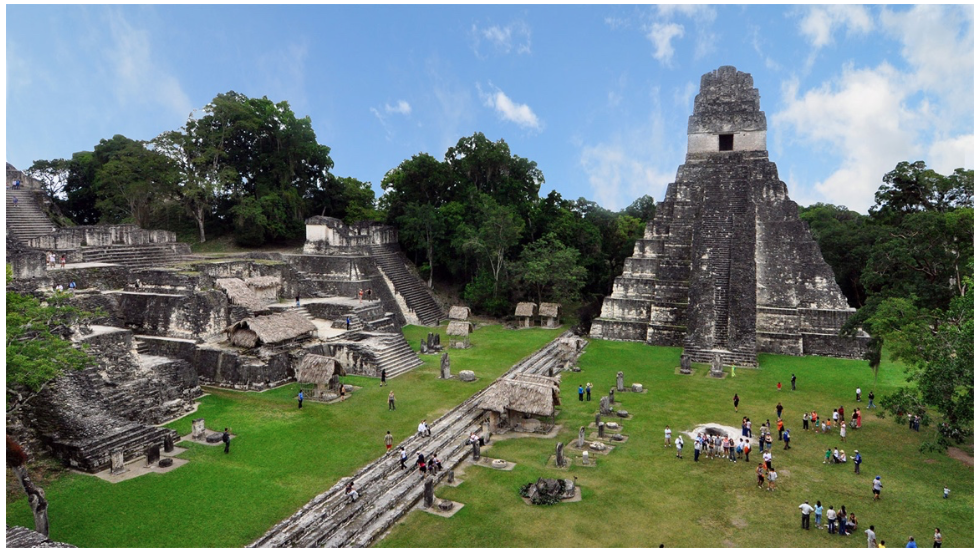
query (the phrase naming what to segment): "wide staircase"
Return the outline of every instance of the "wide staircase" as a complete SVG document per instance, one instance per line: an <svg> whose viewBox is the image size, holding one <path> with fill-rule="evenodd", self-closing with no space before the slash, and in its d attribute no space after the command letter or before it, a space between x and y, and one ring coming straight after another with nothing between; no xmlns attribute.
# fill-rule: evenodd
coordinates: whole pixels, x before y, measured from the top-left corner
<svg viewBox="0 0 976 548"><path fill-rule="evenodd" d="M82 248L83 262L91 262L119 264L133 269L169 266L185 261L190 252L189 246L184 243L153 243L155 244L127 245L117 245L98 247Z"/></svg>
<svg viewBox="0 0 976 548"><path fill-rule="evenodd" d="M281 522L249 546L253 548L262 547L321 546L333 548L369 546L419 502L423 495L424 482L412 465L401 471L398 457L392 452L363 467L351 478L342 478L337 484L302 507L297 513ZM479 406L484 395L495 383L491 384L431 423L431 437L419 437L415 434L400 444L406 447L412 461L418 451L426 455L437 454L446 472L432 478L436 485L444 478L447 470L455 468L469 455L470 449L464 443L470 433L481 428L486 414ZM558 372L564 363L563 339L573 337L567 333L515 365L505 376L510 377L518 373L547 374L551 371ZM350 481L354 482L360 496L357 502L350 503L343 490Z"/></svg>
<svg viewBox="0 0 976 548"><path fill-rule="evenodd" d="M418 367L423 363L401 333L354 331L350 330L328 340L328 344L347 346L356 353L364 357L379 370L385 370L388 378L392 378Z"/></svg>
<svg viewBox="0 0 976 548"><path fill-rule="evenodd" d="M56 228L54 224L46 214L40 208L37 200L41 193L24 188L17 190L6 190L6 226L9 234L18 240L24 242L32 238L51 234ZM14 207L13 199L16 195L19 203Z"/></svg>
<svg viewBox="0 0 976 548"><path fill-rule="evenodd" d="M416 314L418 319L423 325L434 326L447 317L443 310L436 302L423 282L407 270L397 244L370 245L370 254L385 276L391 280L398 294L402 296L411 310Z"/></svg>

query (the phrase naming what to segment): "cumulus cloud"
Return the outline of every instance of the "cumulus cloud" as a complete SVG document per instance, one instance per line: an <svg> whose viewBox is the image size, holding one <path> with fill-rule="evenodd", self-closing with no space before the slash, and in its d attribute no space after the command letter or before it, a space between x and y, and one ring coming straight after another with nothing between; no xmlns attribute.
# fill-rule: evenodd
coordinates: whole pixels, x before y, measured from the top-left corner
<svg viewBox="0 0 976 548"><path fill-rule="evenodd" d="M111 44L105 53L110 62L114 80L114 89L120 103L156 103L183 117L187 116L192 109L192 105L177 78L159 66L153 53L148 31L136 28L127 21L119 11L110 11L107 17Z"/></svg>
<svg viewBox="0 0 976 548"><path fill-rule="evenodd" d="M492 25L485 27L480 27L476 24L472 24L471 35L474 51L479 57L483 56L480 47L484 41L495 53L504 54L513 52L520 54L531 54L532 36L531 28L525 21L517 20L505 25Z"/></svg>
<svg viewBox="0 0 976 548"><path fill-rule="evenodd" d="M825 6L807 6L799 24L801 34L817 49L821 48L832 43L834 31L840 28L846 28L848 33L869 33L873 28L872 19L866 7L855 5L829 5Z"/></svg>
<svg viewBox="0 0 976 548"><path fill-rule="evenodd" d="M492 91L487 93L481 92L479 86L479 92L486 107L493 108L502 119L512 122L524 129L542 130L542 124L538 117L528 105L514 102L501 90L493 87Z"/></svg>
<svg viewBox="0 0 976 548"><path fill-rule="evenodd" d="M647 32L646 36L654 45L655 49L653 57L666 65L670 66L675 52L674 48L671 42L674 38L681 38L684 34L684 27L676 23L660 23L656 22L651 24Z"/></svg>
<svg viewBox="0 0 976 548"><path fill-rule="evenodd" d="M644 11L639 16L641 30L654 47L653 57L666 66L672 66L675 50L675 43L686 36L686 26L677 19L694 24L695 29L695 40L694 59L700 59L714 51L719 36L711 30L718 13L714 7L702 5L680 5L657 5L653 11ZM626 22L616 18L607 18L603 21L614 29L630 27Z"/></svg>

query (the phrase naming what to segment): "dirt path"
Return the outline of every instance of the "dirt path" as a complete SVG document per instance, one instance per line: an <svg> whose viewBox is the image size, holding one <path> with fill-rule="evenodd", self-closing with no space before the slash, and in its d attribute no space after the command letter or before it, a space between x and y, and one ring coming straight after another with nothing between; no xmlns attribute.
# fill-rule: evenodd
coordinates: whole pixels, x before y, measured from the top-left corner
<svg viewBox="0 0 976 548"><path fill-rule="evenodd" d="M957 447L950 447L947 452L949 456L964 463L965 464L970 467L974 467L974 457L968 453L964 450ZM970 451L972 451L972 447L970 447Z"/></svg>

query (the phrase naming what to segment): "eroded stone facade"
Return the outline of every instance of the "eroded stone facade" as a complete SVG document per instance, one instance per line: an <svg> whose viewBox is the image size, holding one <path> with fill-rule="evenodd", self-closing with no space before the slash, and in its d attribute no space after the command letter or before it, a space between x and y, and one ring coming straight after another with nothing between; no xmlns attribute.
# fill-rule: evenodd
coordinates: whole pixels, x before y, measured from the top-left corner
<svg viewBox="0 0 976 548"><path fill-rule="evenodd" d="M798 211L765 148L766 123L751 76L728 66L704 75L688 128L688 153L657 212L614 284L613 294L604 300L601 317L594 321L590 335L595 338L642 341L655 345L682 346L693 361L707 363L719 355L723 364L756 365L756 352L860 358L868 337L840 338L840 328L854 311L848 305L806 224L799 219Z"/></svg>

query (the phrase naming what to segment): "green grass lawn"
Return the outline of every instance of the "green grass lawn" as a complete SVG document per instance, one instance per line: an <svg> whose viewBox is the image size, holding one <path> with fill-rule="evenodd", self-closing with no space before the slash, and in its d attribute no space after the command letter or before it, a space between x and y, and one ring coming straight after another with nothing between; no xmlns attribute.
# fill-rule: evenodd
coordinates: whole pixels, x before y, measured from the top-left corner
<svg viewBox="0 0 976 548"><path fill-rule="evenodd" d="M847 443L842 445L836 432L827 436L801 431L803 411L829 412L843 403L848 416L855 406L854 389L859 383L866 398L869 389L880 395L904 381L900 365L882 364L878 380L864 362L807 357L761 356L761 370L737 369L736 379L708 379L706 365L697 365L694 377L675 375L681 349L594 340L580 362L583 372L563 374L564 401L558 421L565 429L555 440L513 440L498 442L486 455L519 463L510 473L478 467L467 468L465 482L458 487L440 486L436 496L466 504L450 520L417 511L395 526L379 547L507 546L690 546L809 547L863 545L865 528L872 523L889 547L904 546L910 534L925 542L937 526L955 543L968 546L973 538L973 469L944 455L918 453L919 442L932 436L931 428L918 434L867 411L860 431L849 432ZM774 463L780 473L777 492L760 491L755 485L755 462L732 464L724 460L693 462L691 443L686 446L684 460L676 460L674 450L663 448L663 429L670 424L676 435L706 421L736 426L746 414L757 424L768 418L775 424L775 403L783 402L785 423L793 434L792 449L783 452L781 442L775 442ZM641 381L649 392L617 396L618 408L628 409L635 418L621 421L629 439L589 468L575 466L567 472L545 467L558 441L572 442L579 427L592 421L601 397L614 385L617 370L625 372L626 385ZM825 530L800 531L798 505L805 500L846 508L859 516L860 531L849 539L828 536ZM526 506L517 495L519 486L541 477L578 477L584 501L548 507ZM861 476L853 475L853 465L822 465L823 449L828 445L860 450L864 457ZM594 401L577 402L576 385L594 383ZM881 474L885 488L882 502L872 502L871 479ZM790 374L798 375L797 392L789 391ZM732 398L737 391L741 399L739 413L733 411ZM943 483L953 489L950 499L942 500ZM776 382L783 382L784 391L776 392Z"/></svg>
<svg viewBox="0 0 976 548"><path fill-rule="evenodd" d="M511 473L471 466L461 487L439 487L436 495L467 505L450 520L415 511L401 521L379 545L384 547L635 546L786 546L863 545L863 534L844 540L816 530L800 531L797 506L806 499L849 508L859 516L862 530L872 523L890 547L903 546L910 534L924 541L941 526L948 546L968 545L973 537L973 470L945 455L918 453L918 443L932 435L931 427L918 434L866 411L863 430L849 433L846 450L859 449L865 458L860 478L853 475L853 465L821 465L824 446L841 445L835 432L827 437L800 430L800 416L813 408L824 414L840 404L853 411L855 385L880 395L904 382L901 367L883 362L878 380L863 362L762 355L760 370L737 369L737 378L709 379L702 364L691 377L675 375L680 349L593 340L580 362L583 373L563 373L564 401L557 420L565 429L555 440L525 439L496 442L486 455L519 463ZM316 495L384 453L382 438L388 428L399 440L413 433L419 420L436 418L560 333L543 330L510 331L494 325L474 332L472 349L451 351L452 370L473 369L480 381L470 384L437 381L439 356L423 357L424 366L390 382L397 395L397 412L386 411L386 390L374 379L348 377L347 382L364 387L344 404L309 404L300 412L296 409L294 384L261 394L215 391L201 400L200 411L173 424L182 435L189 432L191 418L205 417L210 428L230 427L237 435L228 456L221 449L182 441L189 464L166 475L145 475L116 485L72 473L46 487L51 505L51 537L87 548L102 546L238 546L249 543ZM663 444L663 428L669 423L676 434L707 421L737 426L746 414L756 423L774 416L778 400L785 406L784 418L794 434L793 449L784 452L777 442L773 461L780 473L779 490L771 493L755 488L754 466L717 461L692 462L690 443L681 462ZM617 370L624 371L627 384L642 382L647 394L619 394L617 407L629 410L635 418L621 421L629 440L598 460L597 467L557 471L545 467L557 441L573 441L580 426L591 422L600 398L613 385ZM518 496L518 487L541 476L578 477L584 501L550 507L526 506ZM7 524L32 525L26 499L7 500ZM883 502L871 502L870 479L880 473L885 483ZM576 400L576 385L592 381L595 399L582 404ZM430 328L408 327L403 331L415 350ZM739 413L732 410L732 395L737 391L741 399ZM788 390L791 372L798 376L797 392ZM943 483L953 490L948 501L940 498Z"/></svg>
<svg viewBox="0 0 976 548"><path fill-rule="evenodd" d="M414 433L421 419L433 420L491 382L512 365L558 335L558 331L536 330L516 332L494 325L473 332L471 349L450 351L453 372L470 368L480 377L476 383L439 382L439 356L423 356L424 366L389 382L390 388L380 388L376 379L348 376L345 382L362 387L344 403L327 405L308 402L300 412L297 408L295 384L258 394L213 390L203 399L197 412L170 425L188 436L193 418L203 417L211 430L229 427L238 436L232 443L230 455L223 454L223 447L207 447L187 441L178 444L189 449L179 456L191 462L167 474L149 474L114 485L86 475L68 474L45 488L50 504L51 538L86 548L152 546L165 547L240 546L252 541L314 497L385 452L383 437L389 429L398 441ZM25 497L7 497L7 524L33 527L33 520ZM438 331L446 342L445 329L408 327L403 331L415 350L428 331ZM397 411L387 411L387 394L391 388L397 392Z"/></svg>

